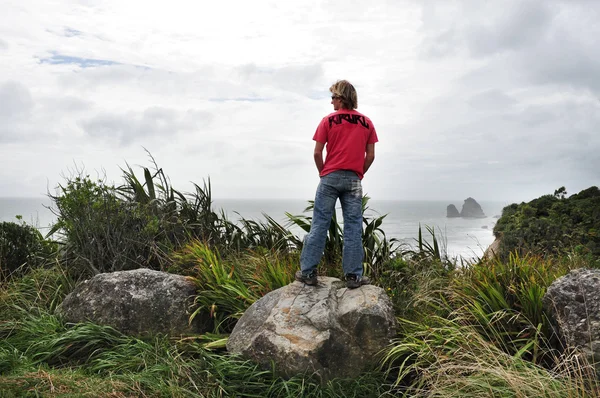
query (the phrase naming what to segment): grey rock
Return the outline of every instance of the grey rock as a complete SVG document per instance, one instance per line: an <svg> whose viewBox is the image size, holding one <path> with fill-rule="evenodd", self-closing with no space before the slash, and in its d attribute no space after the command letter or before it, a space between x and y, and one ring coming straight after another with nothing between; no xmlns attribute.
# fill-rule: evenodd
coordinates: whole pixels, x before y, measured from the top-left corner
<svg viewBox="0 0 600 398"><path fill-rule="evenodd" d="M450 218L456 218L460 217L460 214L458 210L454 204L451 204L447 206L447 217Z"/></svg>
<svg viewBox="0 0 600 398"><path fill-rule="evenodd" d="M568 346L575 348L584 354L590 364L595 364L596 374L600 377L600 270L594 269L577 269L553 282L549 287L543 299L545 309L551 314L560 335Z"/></svg>
<svg viewBox="0 0 600 398"><path fill-rule="evenodd" d="M481 207L474 198L468 197L464 202L460 214L461 217L470 218L485 218L486 216L483 211Z"/></svg>
<svg viewBox="0 0 600 398"><path fill-rule="evenodd" d="M396 332L396 322L390 299L381 288L369 284L350 291L340 279L320 276L318 285L313 287L296 282L269 293L250 307L239 320L228 340L227 348L230 352L239 354L267 367L273 362L280 373L288 377L306 372L315 373L325 380L335 377L351 377L357 375L374 361L377 354L389 344Z"/></svg>
<svg viewBox="0 0 600 398"><path fill-rule="evenodd" d="M193 310L193 301L196 291L195 284L183 276L146 269L99 274L79 284L65 299L57 309L57 314L63 316L66 321L75 323L89 321L97 324L110 326L128 335L145 336L158 333L176 336L202 332L204 321L200 316L196 317L193 323L189 324L189 318Z"/></svg>
<svg viewBox="0 0 600 398"><path fill-rule="evenodd" d="M498 256L499 252L500 252L501 238L496 238L492 243L484 252L483 257L486 259L490 260Z"/></svg>

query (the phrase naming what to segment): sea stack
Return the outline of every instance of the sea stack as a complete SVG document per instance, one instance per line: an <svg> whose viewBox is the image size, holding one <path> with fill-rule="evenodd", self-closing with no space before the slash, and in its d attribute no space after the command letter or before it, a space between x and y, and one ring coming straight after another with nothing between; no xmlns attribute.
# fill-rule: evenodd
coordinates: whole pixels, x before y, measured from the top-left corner
<svg viewBox="0 0 600 398"><path fill-rule="evenodd" d="M486 216L483 211L480 205L473 198L469 197L464 201L461 212L460 211L460 216L466 218L485 218Z"/></svg>
<svg viewBox="0 0 600 398"><path fill-rule="evenodd" d="M450 218L457 218L461 216L458 210L454 204L451 204L447 206L447 217Z"/></svg>

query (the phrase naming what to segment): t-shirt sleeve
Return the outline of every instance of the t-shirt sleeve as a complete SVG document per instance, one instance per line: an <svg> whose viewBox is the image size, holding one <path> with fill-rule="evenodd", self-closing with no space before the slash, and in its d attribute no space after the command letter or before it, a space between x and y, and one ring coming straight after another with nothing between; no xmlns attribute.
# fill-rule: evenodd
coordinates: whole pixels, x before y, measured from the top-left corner
<svg viewBox="0 0 600 398"><path fill-rule="evenodd" d="M328 138L329 126L327 119L328 118L323 118L321 122L319 124L313 137L313 140L324 144L327 143Z"/></svg>
<svg viewBox="0 0 600 398"><path fill-rule="evenodd" d="M379 141L378 138L375 128L372 122L370 122L371 129L367 143L368 144L373 144Z"/></svg>

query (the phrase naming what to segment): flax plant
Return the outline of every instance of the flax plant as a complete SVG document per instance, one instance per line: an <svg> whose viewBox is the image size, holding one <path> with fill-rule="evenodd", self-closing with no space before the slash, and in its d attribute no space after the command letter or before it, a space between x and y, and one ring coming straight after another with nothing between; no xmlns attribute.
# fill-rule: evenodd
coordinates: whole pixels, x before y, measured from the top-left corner
<svg viewBox="0 0 600 398"><path fill-rule="evenodd" d="M393 387L397 392L412 397L516 397L587 398L600 396L590 367L582 367L570 358L566 357L556 358L559 365L550 371L520 357L507 354L479 333L475 327L459 315L455 314L448 319L437 317L430 317L423 323L399 320L405 334L403 338L397 339L387 353L383 361L383 367L394 380ZM502 332L497 330L498 338Z"/></svg>
<svg viewBox="0 0 600 398"><path fill-rule="evenodd" d="M503 348L508 354L524 356L535 363L544 364L556 357L554 350L561 347L550 323L549 316L543 308L542 299L549 285L555 280L569 271L561 262L548 258L543 258L532 255L521 256L513 252L505 262L499 259L484 261L463 269L461 275L453 280L452 299L455 308L461 308L463 312L481 331L482 335L493 336L498 346ZM491 330L502 330L501 334L492 333Z"/></svg>
<svg viewBox="0 0 600 398"><path fill-rule="evenodd" d="M171 256L176 267L191 270L188 275L198 285L198 292L195 301L197 308L192 317L197 316L201 313L207 314L213 321L215 333L231 331L235 323L243 314L246 309L261 297L271 291L286 285L292 282L293 273L297 266L297 257L263 249L257 251L241 253L237 258L223 259L216 250L201 242L193 241Z"/></svg>

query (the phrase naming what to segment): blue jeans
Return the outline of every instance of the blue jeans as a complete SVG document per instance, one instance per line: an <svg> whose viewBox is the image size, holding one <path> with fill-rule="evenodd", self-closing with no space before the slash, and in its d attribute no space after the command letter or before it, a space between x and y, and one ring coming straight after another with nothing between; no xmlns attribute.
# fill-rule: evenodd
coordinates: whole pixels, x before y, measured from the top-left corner
<svg viewBox="0 0 600 398"><path fill-rule="evenodd" d="M343 215L343 253L342 266L344 275L353 274L361 277L363 273L362 262L363 258L362 235L362 187L361 182L355 172L346 170L339 170L321 177L315 197L313 215L310 232L305 237L300 260L302 274L309 274L316 270L324 252L327 235L338 198L340 199Z"/></svg>

